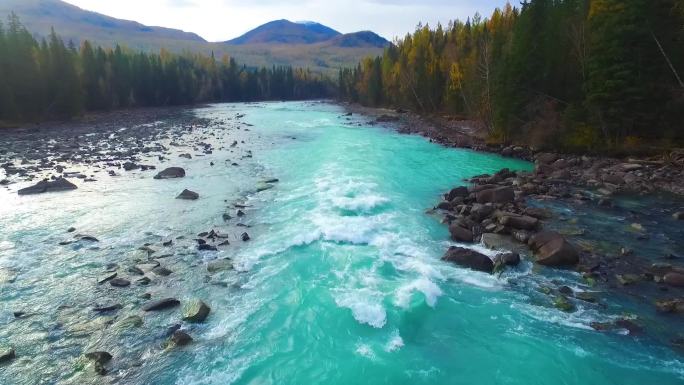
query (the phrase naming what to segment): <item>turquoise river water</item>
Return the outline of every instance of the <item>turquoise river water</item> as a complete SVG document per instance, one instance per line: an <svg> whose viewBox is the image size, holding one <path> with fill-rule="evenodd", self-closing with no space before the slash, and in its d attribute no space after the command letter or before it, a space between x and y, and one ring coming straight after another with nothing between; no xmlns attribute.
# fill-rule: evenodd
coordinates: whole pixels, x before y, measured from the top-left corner
<svg viewBox="0 0 684 385"><path fill-rule="evenodd" d="M567 314L536 300L537 288L547 280L565 280L577 288L575 273L539 270L527 262L499 277L466 270L439 260L450 244L446 227L425 211L440 201L441 194L470 176L505 168L530 169L530 164L493 155L440 147L421 137L402 135L383 127L367 125L368 119L357 115L348 120L340 107L325 103L217 104L193 110L198 116L221 119L241 113L251 129L235 133L254 157L237 160L228 146L205 157L173 160L189 173L183 180L154 181L151 174L127 174L117 179L103 177L74 191L23 198L10 191L0 192L0 267L16 278L0 282L0 344L10 344L17 349L17 361L0 368L0 384L77 384L84 383L222 385L466 384L671 385L684 383L684 361L668 348L638 337L592 331L589 322L609 320L616 315L592 306ZM245 201L250 240L217 253L233 259L236 270L208 278L203 265L217 254L179 247L168 264L175 276L146 289L132 288L101 293L94 282L105 264L120 261L143 244L183 235L190 239L194 234L223 226L222 215L235 201ZM110 323L128 314L140 314L136 300L105 321L85 311L95 295L126 302L146 291L186 299L198 296L211 305L213 311L205 324L187 327L195 342L183 349L167 350L160 348L165 328L179 321L179 310L145 315L141 329L118 332ZM77 356L92 349L108 350L115 356L111 374L100 379L79 369ZM98 248L55 246L70 226L100 238ZM199 192L202 198L194 203L172 199L184 187ZM268 176L281 180L272 190L254 193L254 186ZM19 308L37 313L23 323L12 319L12 311ZM230 167L226 160L239 162L241 167Z"/></svg>

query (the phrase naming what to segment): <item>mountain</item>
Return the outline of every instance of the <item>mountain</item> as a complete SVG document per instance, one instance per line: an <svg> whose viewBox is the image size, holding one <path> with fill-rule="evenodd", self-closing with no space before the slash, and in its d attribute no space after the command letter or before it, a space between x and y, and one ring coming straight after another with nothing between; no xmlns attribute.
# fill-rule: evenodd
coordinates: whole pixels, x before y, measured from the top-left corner
<svg viewBox="0 0 684 385"><path fill-rule="evenodd" d="M66 41L72 40L77 46L83 39L111 49L118 44L136 50L156 52L163 48L175 53L196 52L208 55L214 53L218 59L226 55L234 58L240 63L252 67L280 65L306 68L333 75L339 68L355 66L363 57L380 55L388 42L380 36L368 31L344 34L316 22L293 22L285 20L277 20L263 25L233 40L214 43L206 41L196 34L168 28L147 26L133 21L122 20L82 9L59 0L0 0L0 20L5 22L10 12L15 12L28 30L38 37L48 36L52 27Z"/></svg>
<svg viewBox="0 0 684 385"><path fill-rule="evenodd" d="M383 48L388 46L390 42L375 33L371 31L361 31L359 32L346 34L335 37L328 42L330 46L345 47L370 47Z"/></svg>
<svg viewBox="0 0 684 385"><path fill-rule="evenodd" d="M357 48L383 48L390 44L387 40L370 31L365 31L343 34L331 28L318 23L309 21L303 22L292 22L284 19L269 22L254 29L237 38L225 42L226 44L234 46L265 45L303 45L323 43L324 47Z"/></svg>
<svg viewBox="0 0 684 385"><path fill-rule="evenodd" d="M313 22L301 22L297 23L282 19L269 22L250 31L239 37L226 42L226 43L232 45L265 44L309 44L326 41L341 35L341 33L321 24Z"/></svg>
<svg viewBox="0 0 684 385"><path fill-rule="evenodd" d="M132 21L118 19L82 9L76 6L57 0L0 0L0 16L4 22L11 11L15 12L29 31L40 37L47 36L53 27L64 40L71 40L78 44L83 39L95 41L104 46L113 46L119 43L124 43L131 48L147 50L167 45L175 46L178 42L195 43L207 43L204 39L196 34L168 28L148 26Z"/></svg>

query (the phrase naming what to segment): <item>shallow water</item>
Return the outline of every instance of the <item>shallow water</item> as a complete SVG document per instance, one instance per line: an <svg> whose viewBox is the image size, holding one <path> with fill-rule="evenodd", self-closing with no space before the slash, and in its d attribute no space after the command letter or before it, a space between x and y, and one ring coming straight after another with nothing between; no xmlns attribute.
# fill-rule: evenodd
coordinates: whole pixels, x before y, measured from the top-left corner
<svg viewBox="0 0 684 385"><path fill-rule="evenodd" d="M496 171L501 168L530 169L530 164L489 154L443 148L420 137L400 135L384 128L368 126L364 117L343 118L341 108L323 103L218 104L194 111L198 116L223 119L243 112L250 131L232 132L230 138L215 138L217 147L237 139L247 142L232 153L228 147L207 156L172 160L189 173L184 180L154 181L150 173L133 173L80 186L77 191L21 198L12 191L0 191L0 267L17 279L0 281L0 343L16 346L18 360L0 369L0 384L68 383L183 384L621 384L681 384L684 380L684 363L676 353L646 337L594 332L588 323L615 318L611 311L587 304L571 315L552 308L536 290L548 280L567 281L580 290L574 273L533 269L529 261L499 277L468 271L439 261L449 244L447 229L425 211L439 201L439 195L469 176ZM202 297L213 309L206 324L185 327L196 341L188 348L164 350L165 329L181 321L179 310L143 315L144 325L138 329L117 329L114 323L131 314L139 314L140 293L181 298ZM107 263L125 264L141 252L137 248L148 242L156 249L161 241L178 237L163 264L175 272L170 277L156 280L150 287L115 289L95 283ZM89 350L109 350L114 356L112 373L102 379L90 374L76 357ZM193 235L214 228L231 234L232 246L218 253L194 251ZM241 230L220 219L224 212L234 213L231 202L247 202L246 219L252 240L244 244L236 239ZM203 264L218 255L233 258L237 270L208 277ZM99 243L56 246L70 226L101 239ZM107 318L93 315L90 305L120 301L125 307ZM202 194L198 202L179 201L172 198L185 187ZM272 177L281 179L272 190L255 193L258 181ZM34 315L15 321L11 313L20 308ZM254 157L242 158L248 149Z"/></svg>

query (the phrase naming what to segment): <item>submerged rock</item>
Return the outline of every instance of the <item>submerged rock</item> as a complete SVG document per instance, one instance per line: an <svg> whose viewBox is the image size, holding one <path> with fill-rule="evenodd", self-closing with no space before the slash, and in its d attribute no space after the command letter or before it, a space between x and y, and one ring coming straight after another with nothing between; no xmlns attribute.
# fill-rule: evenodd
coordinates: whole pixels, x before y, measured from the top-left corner
<svg viewBox="0 0 684 385"><path fill-rule="evenodd" d="M85 353L85 357L93 363L93 368L96 373L100 375L104 375L108 373L104 365L109 362L113 358L111 354L107 352L101 351L97 351L93 352Z"/></svg>
<svg viewBox="0 0 684 385"><path fill-rule="evenodd" d="M183 309L183 320L188 322L195 323L199 323L204 322L211 310L207 304L200 300L193 300L186 304Z"/></svg>
<svg viewBox="0 0 684 385"><path fill-rule="evenodd" d="M174 298L163 298L165 299L156 300L145 303L142 307L142 310L147 312L152 311L156 311L163 310L175 307L180 305L180 301Z"/></svg>
<svg viewBox="0 0 684 385"><path fill-rule="evenodd" d="M563 295L559 295L561 296L557 296L554 300L554 307L555 307L560 310L566 312L573 312L575 309L575 305L570 302L568 298Z"/></svg>
<svg viewBox="0 0 684 385"><path fill-rule="evenodd" d="M154 178L155 179L165 179L180 178L185 177L185 171L183 168L177 167L170 167L158 173Z"/></svg>
<svg viewBox="0 0 684 385"><path fill-rule="evenodd" d="M455 247L450 247L446 254L442 258L443 261L451 262L473 270L485 272L491 274L494 270L494 262L487 256L470 249Z"/></svg>
<svg viewBox="0 0 684 385"><path fill-rule="evenodd" d="M18 192L19 195L27 195L40 194L44 193L53 192L74 190L78 187L64 178L60 177L52 181L46 180L41 181L34 185L20 190Z"/></svg>
<svg viewBox="0 0 684 385"><path fill-rule="evenodd" d="M211 273L227 270L229 270L233 269L233 265L231 261L228 259L218 259L213 261L212 261L207 264L207 271Z"/></svg>
<svg viewBox="0 0 684 385"><path fill-rule="evenodd" d="M199 199L199 194L193 191L186 189L185 189L175 198L177 199L190 200L195 200Z"/></svg>
<svg viewBox="0 0 684 385"><path fill-rule="evenodd" d="M274 187L272 184L261 182L262 183L258 183L256 187L256 191L259 192L265 191L273 188Z"/></svg>
<svg viewBox="0 0 684 385"><path fill-rule="evenodd" d="M135 328L139 327L143 325L143 319L139 316L135 315L131 315L124 318L114 324L113 326L118 329L128 329Z"/></svg>

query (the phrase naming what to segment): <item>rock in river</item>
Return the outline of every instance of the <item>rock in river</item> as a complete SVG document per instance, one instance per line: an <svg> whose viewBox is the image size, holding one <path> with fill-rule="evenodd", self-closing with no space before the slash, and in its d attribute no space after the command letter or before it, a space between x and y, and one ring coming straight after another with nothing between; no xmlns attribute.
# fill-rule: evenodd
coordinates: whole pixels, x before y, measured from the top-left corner
<svg viewBox="0 0 684 385"><path fill-rule="evenodd" d="M165 299L156 300L145 303L142 307L142 310L147 312L150 311L156 311L163 310L178 306L180 305L180 301L174 298L163 298Z"/></svg>
<svg viewBox="0 0 684 385"><path fill-rule="evenodd" d="M442 260L454 263L475 270L489 273L491 274L494 269L494 262L487 256L470 249L455 247L450 247L446 254L442 258Z"/></svg>
<svg viewBox="0 0 684 385"><path fill-rule="evenodd" d="M536 263L548 266L570 266L579 263L579 251L561 235L554 232L543 232L535 235L529 241L530 247L536 254L537 258Z"/></svg>
<svg viewBox="0 0 684 385"><path fill-rule="evenodd" d="M0 348L0 363L5 363L10 361L14 359L15 357L15 350L12 348Z"/></svg>
<svg viewBox="0 0 684 385"><path fill-rule="evenodd" d="M184 346L189 344L194 340L188 334L180 330L176 330L172 335L170 339L170 341L173 345L178 346Z"/></svg>
<svg viewBox="0 0 684 385"><path fill-rule="evenodd" d="M212 261L207 264L207 271L211 273L217 272L225 270L229 270L233 268L233 266L232 262L228 259L219 259Z"/></svg>
<svg viewBox="0 0 684 385"><path fill-rule="evenodd" d="M211 309L207 304L200 300L193 300L188 303L184 306L183 313L183 320L188 322L195 323L200 323L204 321L210 313Z"/></svg>
<svg viewBox="0 0 684 385"><path fill-rule="evenodd" d="M177 167L170 167L158 173L154 178L155 179L164 179L181 178L185 176L185 171L183 168Z"/></svg>
<svg viewBox="0 0 684 385"><path fill-rule="evenodd" d="M94 370L97 374L104 375L108 372L104 366L104 365L112 359L112 355L110 353L102 351L96 351L94 352L90 352L85 354L86 358L93 362Z"/></svg>
<svg viewBox="0 0 684 385"><path fill-rule="evenodd" d="M110 285L116 287L126 287L130 286L130 281L126 279L122 278L115 278L110 280L109 281Z"/></svg>
<svg viewBox="0 0 684 385"><path fill-rule="evenodd" d="M45 193L52 192L62 191L73 190L77 189L77 186L65 179L61 177L53 181L45 180L40 181L36 185L25 188L18 191L18 195L28 195Z"/></svg>
<svg viewBox="0 0 684 385"><path fill-rule="evenodd" d="M175 198L178 199L191 200L195 200L199 199L199 194L193 191L186 189L185 189Z"/></svg>

